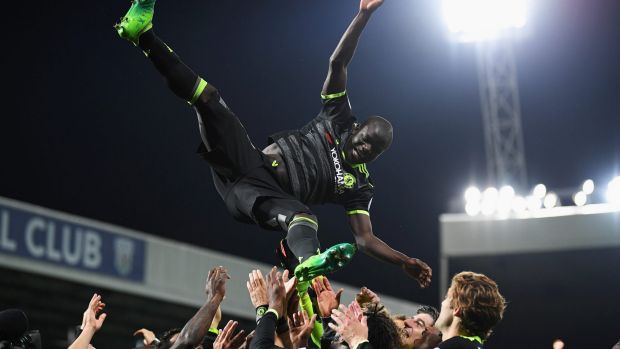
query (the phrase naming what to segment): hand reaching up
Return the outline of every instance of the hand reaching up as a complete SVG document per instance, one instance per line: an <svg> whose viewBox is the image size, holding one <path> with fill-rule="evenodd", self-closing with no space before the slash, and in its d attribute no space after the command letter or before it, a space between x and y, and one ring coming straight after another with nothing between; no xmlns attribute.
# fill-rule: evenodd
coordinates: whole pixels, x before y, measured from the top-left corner
<svg viewBox="0 0 620 349"><path fill-rule="evenodd" d="M254 307L256 308L262 305L266 305L269 303L269 299L267 291L267 286L265 281L260 270L253 270L249 275L249 279L246 283L247 288L250 295L251 301Z"/></svg>
<svg viewBox="0 0 620 349"><path fill-rule="evenodd" d="M205 288L205 292L208 298L217 296L223 299L225 295L226 287L226 281L230 278L225 269L221 266L219 266L210 270L207 279Z"/></svg>
<svg viewBox="0 0 620 349"><path fill-rule="evenodd" d="M367 303L376 304L380 303L380 297L374 292L366 287L362 287L359 292L356 296L356 300L358 304L362 305Z"/></svg>
<svg viewBox="0 0 620 349"><path fill-rule="evenodd" d="M156 338L156 335L151 331L147 329L143 328L142 329L136 330L133 335L133 336L137 336L141 335L143 337L143 341L144 345L148 345L152 343Z"/></svg>
<svg viewBox="0 0 620 349"><path fill-rule="evenodd" d="M87 308L83 314L83 319L82 324L80 328L84 331L85 330L92 330L95 332L99 330L102 326L108 314L104 313L100 314L98 319L96 315L104 309L105 305L101 300L101 296L95 293L92 297Z"/></svg>
<svg viewBox="0 0 620 349"><path fill-rule="evenodd" d="M323 276L324 277L315 278L312 282L312 286L315 293L317 297L317 303L321 317L327 317L331 315L333 309L337 309L340 303L340 299L344 289L341 288L337 293L333 291L332 287L327 277Z"/></svg>
<svg viewBox="0 0 620 349"><path fill-rule="evenodd" d="M358 344L368 339L368 333L367 318L358 310L359 306L355 301L351 303L357 305L357 309L354 305L348 308L341 304L338 309L334 309L331 316L335 323L329 323L329 327L336 331L344 341L348 343L350 348L356 348Z"/></svg>
<svg viewBox="0 0 620 349"><path fill-rule="evenodd" d="M430 285L432 276L432 269L424 262L416 258L408 258L401 266L404 272L415 279L419 284L422 289Z"/></svg>
<svg viewBox="0 0 620 349"><path fill-rule="evenodd" d="M383 4L384 0L361 0L360 3L360 11L364 11L373 12L379 7Z"/></svg>
<svg viewBox="0 0 620 349"><path fill-rule="evenodd" d="M269 308L273 309L277 312L279 316L283 316L285 308L286 298L286 291L284 283L282 279L282 273L278 272L275 265L267 276L267 287L269 298Z"/></svg>
<svg viewBox="0 0 620 349"><path fill-rule="evenodd" d="M294 348L303 348L307 347L309 338L314 327L315 322L316 318L316 313L309 319L306 311L302 311L293 314L287 318L289 329L289 335Z"/></svg>
<svg viewBox="0 0 620 349"><path fill-rule="evenodd" d="M216 338L213 344L213 349L237 349L241 347L244 343L246 337L244 334L244 330L240 330L238 333L233 336L233 334L238 324L238 322L230 320L226 325L220 332Z"/></svg>

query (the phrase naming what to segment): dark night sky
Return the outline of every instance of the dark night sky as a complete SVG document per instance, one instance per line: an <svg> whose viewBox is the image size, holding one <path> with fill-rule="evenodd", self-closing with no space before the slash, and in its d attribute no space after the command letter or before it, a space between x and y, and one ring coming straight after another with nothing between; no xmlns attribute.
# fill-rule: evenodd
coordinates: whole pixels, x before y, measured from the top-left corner
<svg viewBox="0 0 620 349"><path fill-rule="evenodd" d="M193 153L199 141L194 113L168 91L142 52L117 37L111 26L126 10L128 1L83 2L51 1L38 3L18 2L7 20L13 34L2 44L5 49L3 112L0 134L2 155L0 195L271 263L278 235L230 219L212 185L208 165ZM438 217L451 197L456 196L471 182L483 183L485 165L474 48L448 42L437 2L388 0L370 22L349 71L349 92L355 114L361 118L374 113L389 118L396 128L392 149L369 167L377 187L372 213L376 234L408 254L425 260L438 272ZM326 72L328 57L359 6L356 1L240 1L160 1L156 11L155 30L190 66L221 91L229 106L239 115L256 145L264 145L267 134L282 129L299 127L317 114L320 104L318 96ZM578 186L584 179L609 180L620 163L620 2L616 0L537 0L531 20L531 34L515 44L530 184L541 181L552 187ZM437 280L429 290L420 290L397 269L359 255L350 267L333 277L339 281L360 284L415 301L437 304ZM315 209L320 218L322 246L353 240L340 207L326 206Z"/></svg>

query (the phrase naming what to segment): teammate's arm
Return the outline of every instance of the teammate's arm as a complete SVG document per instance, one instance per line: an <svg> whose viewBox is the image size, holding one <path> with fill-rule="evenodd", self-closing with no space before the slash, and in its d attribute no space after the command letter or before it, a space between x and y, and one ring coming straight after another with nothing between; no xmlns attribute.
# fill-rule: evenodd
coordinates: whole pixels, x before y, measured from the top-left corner
<svg viewBox="0 0 620 349"><path fill-rule="evenodd" d="M358 42L362 32L372 14L383 2L383 0L360 0L360 10L342 37L337 47L330 57L328 73L322 89L322 95L327 96L346 91L347 75L347 67L353 56Z"/></svg>
<svg viewBox="0 0 620 349"><path fill-rule="evenodd" d="M199 345L208 332L209 326L212 322L225 295L226 281L230 278L224 268L217 267L210 270L205 288L206 300L204 304L186 324L181 331L178 338L170 349L192 349Z"/></svg>
<svg viewBox="0 0 620 349"><path fill-rule="evenodd" d="M429 285L431 280L432 272L431 268L422 261L418 259L410 257L394 249L373 234L371 219L367 214L352 214L348 216L349 218L349 223L353 232L358 249L370 256L389 263L401 266L404 272L418 281L421 287L425 287Z"/></svg>

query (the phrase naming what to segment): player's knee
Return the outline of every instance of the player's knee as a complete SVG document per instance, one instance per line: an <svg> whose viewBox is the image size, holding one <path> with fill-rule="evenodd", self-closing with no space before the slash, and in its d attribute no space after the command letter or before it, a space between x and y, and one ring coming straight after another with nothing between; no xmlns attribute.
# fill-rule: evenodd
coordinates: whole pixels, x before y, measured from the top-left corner
<svg viewBox="0 0 620 349"><path fill-rule="evenodd" d="M288 228L289 232L293 227L299 225L305 226L312 229L317 232L318 228L318 217L310 213L296 213L290 220L288 224Z"/></svg>
<svg viewBox="0 0 620 349"><path fill-rule="evenodd" d="M211 84L207 84L204 88L199 94L195 103L196 105L200 103L205 104L207 104L211 99L215 98L219 98L219 93L217 89L212 85ZM198 92L199 91L195 91L194 93Z"/></svg>

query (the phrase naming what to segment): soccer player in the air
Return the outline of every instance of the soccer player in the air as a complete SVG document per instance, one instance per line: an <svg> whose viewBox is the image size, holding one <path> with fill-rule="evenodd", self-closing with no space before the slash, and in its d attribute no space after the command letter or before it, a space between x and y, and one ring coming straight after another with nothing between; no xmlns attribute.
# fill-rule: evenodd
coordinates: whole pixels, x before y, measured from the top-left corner
<svg viewBox="0 0 620 349"><path fill-rule="evenodd" d="M331 57L327 76L321 93L322 107L317 117L298 130L281 132L270 136L270 145L261 151L254 146L239 119L227 106L214 86L204 80L182 62L179 58L153 31L152 24L155 0L134 0L128 12L115 27L120 36L142 49L176 95L189 103L196 110L202 142L199 151L211 166L215 186L233 217L239 221L256 224L265 229L286 231L286 239L281 242L279 251L300 281L307 282L316 276L339 269L351 259L356 248L373 257L400 267L424 288L431 282L431 270L426 263L395 250L373 234L369 211L374 189L366 164L373 161L390 146L392 139L392 125L382 117L373 116L360 123L353 117L346 90L348 65L352 58L362 31L373 13L384 0L361 0L359 11L342 37ZM340 244L319 253L318 220L307 204L337 203L343 206L357 245Z"/></svg>

